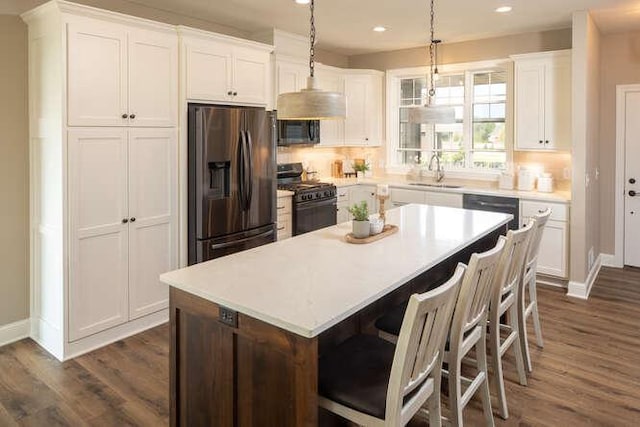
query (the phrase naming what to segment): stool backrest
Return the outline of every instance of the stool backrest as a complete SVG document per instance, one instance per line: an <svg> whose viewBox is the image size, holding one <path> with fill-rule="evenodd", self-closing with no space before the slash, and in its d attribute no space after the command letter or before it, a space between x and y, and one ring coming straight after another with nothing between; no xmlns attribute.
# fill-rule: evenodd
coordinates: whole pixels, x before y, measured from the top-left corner
<svg viewBox="0 0 640 427"><path fill-rule="evenodd" d="M478 325L488 311L488 307L493 289L494 279L500 258L504 249L506 239L501 235L495 247L485 252L472 254L460 291L459 297L454 312L451 328L451 339L452 345L458 345L457 341L461 341L467 331Z"/></svg>
<svg viewBox="0 0 640 427"><path fill-rule="evenodd" d="M531 219L526 226L518 230L509 230L506 237L505 247L499 262L497 271L495 275L495 282L491 303L495 308L500 304L502 295L510 291L516 291L522 275L531 237L535 231L535 220Z"/></svg>
<svg viewBox="0 0 640 427"><path fill-rule="evenodd" d="M440 393L439 389L433 390L433 382L426 384L430 375L434 378L436 385L439 384L445 344L453 311L466 268L463 264L459 264L451 278L444 284L428 292L411 296L406 310L396 346L387 393L386 420L394 419L404 423L415 412L408 409L417 403L422 402L432 393ZM417 389L415 395L405 404L404 397Z"/></svg>
<svg viewBox="0 0 640 427"><path fill-rule="evenodd" d="M544 230L544 228L552 212L550 208L547 208L545 211L538 214L533 217L535 220L535 227L536 231L531 238L528 251L526 264L527 268L537 261L540 245Z"/></svg>

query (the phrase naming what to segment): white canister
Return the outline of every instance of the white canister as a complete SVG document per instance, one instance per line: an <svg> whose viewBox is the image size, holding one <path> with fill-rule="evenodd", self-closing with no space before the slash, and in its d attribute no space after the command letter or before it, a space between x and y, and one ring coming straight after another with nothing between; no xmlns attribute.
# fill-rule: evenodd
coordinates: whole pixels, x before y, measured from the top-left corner
<svg viewBox="0 0 640 427"><path fill-rule="evenodd" d="M549 173L545 173L540 177L538 179L537 186L537 190L540 192L545 192L550 193L554 191L553 186L553 178L551 174Z"/></svg>
<svg viewBox="0 0 640 427"><path fill-rule="evenodd" d="M508 190L512 190L514 189L514 185L515 177L513 173L507 172L503 172L500 174L499 181L499 189Z"/></svg>
<svg viewBox="0 0 640 427"><path fill-rule="evenodd" d="M521 168L518 173L518 190L523 191L533 191L535 188L535 181L536 179L535 172L529 169Z"/></svg>

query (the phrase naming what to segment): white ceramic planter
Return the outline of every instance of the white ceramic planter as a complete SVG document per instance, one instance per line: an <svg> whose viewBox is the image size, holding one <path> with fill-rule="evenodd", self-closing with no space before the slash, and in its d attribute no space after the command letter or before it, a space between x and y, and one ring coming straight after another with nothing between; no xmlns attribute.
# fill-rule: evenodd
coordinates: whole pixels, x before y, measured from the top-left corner
<svg viewBox="0 0 640 427"><path fill-rule="evenodd" d="M354 238L367 238L370 234L370 221L360 221L352 220L352 230Z"/></svg>

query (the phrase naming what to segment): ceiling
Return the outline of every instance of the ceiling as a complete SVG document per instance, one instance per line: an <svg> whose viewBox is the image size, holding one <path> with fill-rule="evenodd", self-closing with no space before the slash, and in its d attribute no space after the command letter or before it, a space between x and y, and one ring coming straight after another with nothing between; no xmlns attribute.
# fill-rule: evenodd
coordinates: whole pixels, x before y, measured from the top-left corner
<svg viewBox="0 0 640 427"><path fill-rule="evenodd" d="M601 31L605 33L640 29L640 0L436 0L436 36L447 42L453 42L526 32L570 27L572 11L590 10ZM421 46L427 44L428 0L315 0L318 46L344 55L351 55ZM309 5L298 5L292 0L121 0L117 3L130 3L136 6L146 6L235 28L247 33L258 32L274 27L289 32L306 35L309 27ZM6 8L13 8L15 13L22 12L45 0L1 0L0 13L8 13ZM497 6L512 5L513 11L500 15L494 11ZM96 5L109 4L107 0L79 0L79 2ZM374 33L371 28L376 25L383 25L389 29L383 33Z"/></svg>

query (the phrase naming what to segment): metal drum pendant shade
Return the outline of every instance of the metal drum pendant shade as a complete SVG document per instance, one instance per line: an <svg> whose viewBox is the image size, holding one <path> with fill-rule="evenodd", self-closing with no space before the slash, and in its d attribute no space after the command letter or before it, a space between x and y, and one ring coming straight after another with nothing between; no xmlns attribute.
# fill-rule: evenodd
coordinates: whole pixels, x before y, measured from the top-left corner
<svg viewBox="0 0 640 427"><path fill-rule="evenodd" d="M277 115L279 120L309 120L318 119L322 120L337 119L344 119L346 115L346 98L342 93L324 91L318 88L314 77L307 77L307 88L297 92L292 92L279 95L277 102Z"/></svg>
<svg viewBox="0 0 640 427"><path fill-rule="evenodd" d="M310 74L307 80L307 87L299 92L292 92L279 95L277 101L277 116L279 120L319 120L344 119L346 115L346 97L340 93L323 91L317 87L316 81L314 77L315 60L315 37L316 33L314 11L314 0L310 0L310 40L309 63Z"/></svg>

